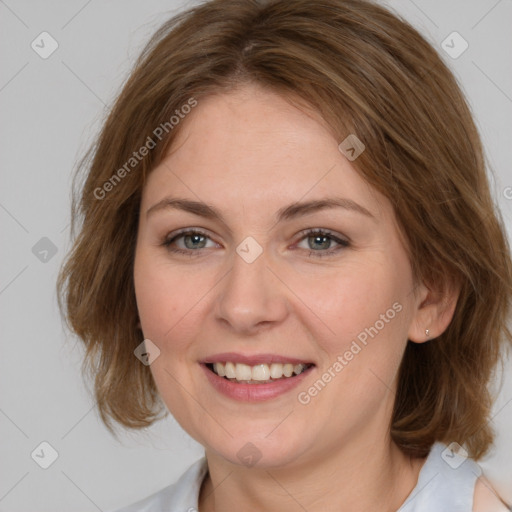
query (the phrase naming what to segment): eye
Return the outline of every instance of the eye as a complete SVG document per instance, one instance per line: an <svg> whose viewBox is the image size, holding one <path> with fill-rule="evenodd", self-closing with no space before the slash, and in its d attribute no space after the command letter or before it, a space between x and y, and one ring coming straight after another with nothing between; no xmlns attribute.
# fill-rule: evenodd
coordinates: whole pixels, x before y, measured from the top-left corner
<svg viewBox="0 0 512 512"><path fill-rule="evenodd" d="M190 256L195 256L200 254L200 250L206 248L207 239L213 242L205 232L195 229L187 229L174 234L166 238L162 244L164 246L170 251L175 253L184 254Z"/></svg>
<svg viewBox="0 0 512 512"><path fill-rule="evenodd" d="M315 228L302 232L302 237L297 247L311 251L308 256L313 257L320 257L334 255L351 244L348 241L338 237L328 230ZM218 245L210 238L208 234L198 229L192 229L188 228L168 236L162 244L171 252L191 256L198 256L202 254L201 250L214 247ZM303 241L307 242L308 247L299 247ZM213 242L213 246L207 247L208 241ZM337 245L332 249L333 243Z"/></svg>
<svg viewBox="0 0 512 512"><path fill-rule="evenodd" d="M299 240L307 242L307 247L303 248L310 251L309 256L316 257L320 257L333 255L350 245L348 241L338 237L328 230L318 229L311 229L302 233L303 237ZM338 246L331 248L333 242Z"/></svg>

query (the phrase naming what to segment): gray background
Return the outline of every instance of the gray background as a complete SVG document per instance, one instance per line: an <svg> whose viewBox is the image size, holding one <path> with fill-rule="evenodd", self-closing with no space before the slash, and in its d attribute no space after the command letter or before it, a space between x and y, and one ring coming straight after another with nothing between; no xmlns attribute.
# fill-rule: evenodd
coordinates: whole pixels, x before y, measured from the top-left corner
<svg viewBox="0 0 512 512"><path fill-rule="evenodd" d="M204 454L202 447L188 437L171 417L143 432L126 432L118 444L99 421L94 402L80 376L81 345L64 332L56 305L55 281L60 263L69 245L69 213L72 170L99 127L105 113L144 43L163 20L193 2L150 0L142 2L122 0L49 0L44 2L0 0L0 46L3 55L0 82L0 144L2 160L0 199L0 220L3 240L0 273L0 297L2 336L0 415L0 511L63 512L109 510L133 502L173 482L192 462ZM503 213L510 237L512 226L512 180L510 167L512 146L512 68L510 30L512 19L512 0L404 0L386 2L414 24L433 43L457 75L472 105L495 178L492 182L493 191ZM493 452L481 464L501 494L512 502L512 382L509 362L505 381L494 409L493 423L499 433ZM469 43L469 48L455 60L445 53L440 43L455 30ZM47 469L42 469L30 455L45 440L58 452L58 459ZM58 42L58 50L43 60L30 45L45 30Z"/></svg>

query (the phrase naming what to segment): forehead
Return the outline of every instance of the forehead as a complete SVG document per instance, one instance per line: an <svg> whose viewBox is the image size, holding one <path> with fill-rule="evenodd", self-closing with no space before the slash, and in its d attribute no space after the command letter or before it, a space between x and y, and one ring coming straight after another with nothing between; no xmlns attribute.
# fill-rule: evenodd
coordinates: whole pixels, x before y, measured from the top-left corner
<svg viewBox="0 0 512 512"><path fill-rule="evenodd" d="M356 201L371 203L374 211L381 209L383 198L365 182L338 148L339 142L320 115L312 110L297 107L280 94L254 85L249 85L233 91L212 95L198 101L197 105L180 123L179 131L165 158L150 174L143 197L144 203L153 202L171 192L196 199L219 199L225 204L267 206L288 203L305 199L317 199L326 195L342 195Z"/></svg>

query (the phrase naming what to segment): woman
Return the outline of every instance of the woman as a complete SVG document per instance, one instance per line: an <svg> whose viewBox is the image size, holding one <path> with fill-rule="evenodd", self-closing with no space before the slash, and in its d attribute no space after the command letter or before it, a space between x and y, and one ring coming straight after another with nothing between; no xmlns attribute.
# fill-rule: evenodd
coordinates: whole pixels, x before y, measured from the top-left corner
<svg viewBox="0 0 512 512"><path fill-rule="evenodd" d="M106 121L93 153L74 213L78 234L58 282L62 304L71 326L87 347L85 366L95 378L95 393L102 419L113 433L111 419L129 428L146 428L168 409L184 429L205 448L205 457L191 466L178 482L122 511L195 510L202 512L233 510L484 511L507 509L475 462L487 452L494 438L488 422L492 402L487 386L504 344L512 340L506 326L512 287L510 251L488 188L480 139L465 100L452 75L431 46L414 29L383 8L363 0L276 1L210 0L166 22L145 49Z"/></svg>

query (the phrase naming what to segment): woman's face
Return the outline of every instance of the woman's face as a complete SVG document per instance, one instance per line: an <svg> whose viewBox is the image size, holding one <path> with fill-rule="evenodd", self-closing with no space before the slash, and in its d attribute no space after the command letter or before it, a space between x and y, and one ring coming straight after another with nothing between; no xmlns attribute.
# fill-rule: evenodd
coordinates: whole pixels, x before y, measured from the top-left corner
<svg viewBox="0 0 512 512"><path fill-rule="evenodd" d="M203 98L184 119L171 153L150 175L143 193L134 270L137 302L144 337L158 346L160 353L150 368L165 404L184 429L210 452L239 465L259 459L260 466L277 467L322 457L353 443L387 439L398 368L422 298L413 291L412 269L400 240L390 203L361 178L338 147L339 143L316 114L295 108L278 95L248 84L238 91ZM213 374L204 363L216 359L235 363L251 356L254 367L234 366L240 379L265 377L282 367L257 364L275 361L315 364L300 376L287 377L265 384L238 384ZM304 206L311 202L335 200L339 206L324 207ZM184 208L185 201L201 203L202 207ZM308 229L326 232L307 234ZM177 234L182 230L201 233Z"/></svg>

